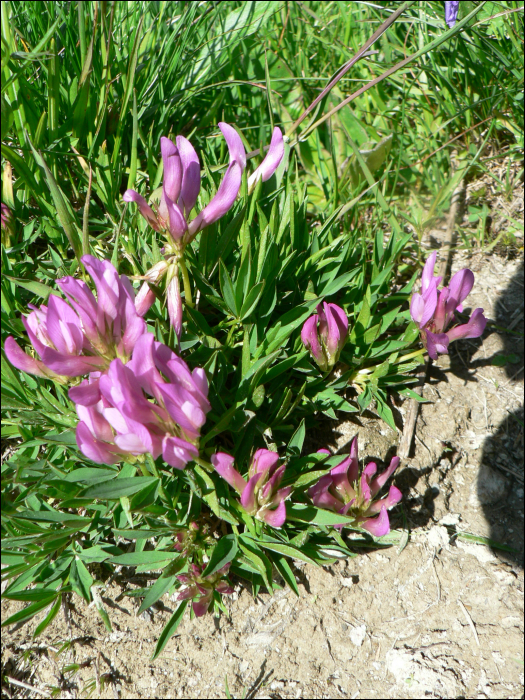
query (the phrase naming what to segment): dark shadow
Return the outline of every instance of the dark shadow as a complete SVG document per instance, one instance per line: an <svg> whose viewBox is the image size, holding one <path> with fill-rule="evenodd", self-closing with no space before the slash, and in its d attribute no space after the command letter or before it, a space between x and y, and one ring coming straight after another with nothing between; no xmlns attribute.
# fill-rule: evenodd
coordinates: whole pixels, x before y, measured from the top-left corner
<svg viewBox="0 0 525 700"><path fill-rule="evenodd" d="M263 683L267 683L273 673L273 669L266 673L266 668L267 660L265 659L262 664L260 671L256 679L250 688L247 692L245 697L248 700L252 698L255 698L257 694Z"/></svg>
<svg viewBox="0 0 525 700"><path fill-rule="evenodd" d="M521 406L508 414L496 431L485 440L477 486L478 499L490 527L490 540L497 544L491 548L497 557L510 564L523 567L524 541L523 523L524 503L523 479L524 475L524 411L522 402ZM504 350L500 355L508 361L504 365L508 381L518 379L523 371L523 263L496 305L495 324L500 328L495 331L500 333L504 343ZM520 388L514 385L507 387L516 394L520 394ZM513 549L515 551L506 551L499 548L497 543Z"/></svg>

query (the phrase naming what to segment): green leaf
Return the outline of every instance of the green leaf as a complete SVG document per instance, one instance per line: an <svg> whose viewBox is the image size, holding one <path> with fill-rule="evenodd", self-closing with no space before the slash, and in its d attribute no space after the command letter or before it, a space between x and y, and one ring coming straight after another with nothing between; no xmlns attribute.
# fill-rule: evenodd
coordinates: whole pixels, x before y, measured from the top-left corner
<svg viewBox="0 0 525 700"><path fill-rule="evenodd" d="M306 433L305 423L305 419L303 419L290 440L286 449L287 455L300 455L303 446Z"/></svg>
<svg viewBox="0 0 525 700"><path fill-rule="evenodd" d="M174 584L176 580L176 575L172 575L167 577L159 577L151 587L147 589L147 592L137 614L139 615L158 601ZM180 568L184 566L184 562L181 558L180 564Z"/></svg>
<svg viewBox="0 0 525 700"><path fill-rule="evenodd" d="M371 315L371 296L370 287L367 287L360 312L350 336L350 342L355 343L358 338L362 338L368 328Z"/></svg>
<svg viewBox="0 0 525 700"><path fill-rule="evenodd" d="M36 628L33 634L33 639L42 633L46 629L56 616L60 609L62 600L60 594L43 620L39 624Z"/></svg>
<svg viewBox="0 0 525 700"><path fill-rule="evenodd" d="M94 582L85 565L79 558L75 558L71 565L70 572L69 581L73 589L79 596L84 598L89 603L91 599L90 589Z"/></svg>
<svg viewBox="0 0 525 700"><path fill-rule="evenodd" d="M306 522L318 525L325 525L329 526L339 524L351 524L355 522L354 518L349 517L326 510L317 508L313 506L304 504L292 504L287 504L287 520L296 520L302 522Z"/></svg>
<svg viewBox="0 0 525 700"><path fill-rule="evenodd" d="M276 568L280 574L287 584L296 595L299 596L299 591L295 577L290 566L287 561L285 557L281 556L273 556L273 562Z"/></svg>
<svg viewBox="0 0 525 700"><path fill-rule="evenodd" d="M61 523L65 522L70 523L83 523L87 524L91 522L91 518L81 516L67 513L49 510L43 510L41 511L25 511L13 513L12 517L30 520L30 521L56 523Z"/></svg>
<svg viewBox="0 0 525 700"><path fill-rule="evenodd" d="M183 617L188 601L185 600L181 602L164 628L160 636L156 646L155 651L151 658L151 661L155 660L163 650L167 642L176 631Z"/></svg>
<svg viewBox="0 0 525 700"><path fill-rule="evenodd" d="M118 478L88 487L78 494L79 498L93 499L96 498L103 500L117 500L123 496L129 496L159 481L156 477L150 477L137 476L126 478Z"/></svg>
<svg viewBox="0 0 525 700"><path fill-rule="evenodd" d="M209 561L202 575L205 576L211 575L233 560L238 550L238 545L236 536L232 534L231 535L223 536L215 546L212 553Z"/></svg>
<svg viewBox="0 0 525 700"><path fill-rule="evenodd" d="M1 626L4 627L17 623L27 621L50 604L50 599L44 599L46 600L37 601L20 611L3 620Z"/></svg>
<svg viewBox="0 0 525 700"><path fill-rule="evenodd" d="M316 562L296 548L292 546L275 542L270 542L263 540L259 542L261 547L288 557L298 559L315 566Z"/></svg>
<svg viewBox="0 0 525 700"><path fill-rule="evenodd" d="M57 211L57 215L76 257L79 261L82 254L82 245L78 227L74 219L74 215L70 207L67 206L66 201L56 181L44 160L40 152L37 152L30 140L27 138L37 164L43 169L52 198Z"/></svg>
<svg viewBox="0 0 525 700"><path fill-rule="evenodd" d="M258 349L255 356L260 357L263 353L268 354L273 352L280 348L294 331L303 324L308 317L319 302L316 300L311 300L291 310L282 316L279 320L267 333L266 340Z"/></svg>
<svg viewBox="0 0 525 700"><path fill-rule="evenodd" d="M219 260L219 274L221 290L223 298L231 312L233 316L238 317L238 311L236 303L236 299L233 286L229 275L227 269L222 260Z"/></svg>
<svg viewBox="0 0 525 700"><path fill-rule="evenodd" d="M339 290L348 285L349 282L356 276L360 269L355 269L336 278L327 284L324 288L319 291L319 297L328 297L338 292Z"/></svg>
<svg viewBox="0 0 525 700"><path fill-rule="evenodd" d="M31 280L26 279L26 280L19 279L5 275L3 276L8 279L17 285L31 292L36 295L41 297L45 300L53 290L49 287L37 281Z"/></svg>
<svg viewBox="0 0 525 700"><path fill-rule="evenodd" d="M239 540L239 545L244 554L254 566L257 572L261 575L268 590L271 593L273 589L272 580L272 566L270 561L264 554L255 541L246 535L242 535Z"/></svg>
<svg viewBox="0 0 525 700"><path fill-rule="evenodd" d="M34 588L34 589L2 593L2 597L8 599L28 602L41 601L45 600L49 602L58 595L56 590L49 588Z"/></svg>
<svg viewBox="0 0 525 700"><path fill-rule="evenodd" d="M160 551L154 550L152 551L132 552L113 557L110 559L111 563L127 566L136 566L151 565L152 569L164 568L161 565L179 557L179 552L170 551Z"/></svg>
<svg viewBox="0 0 525 700"><path fill-rule="evenodd" d="M263 291L265 283L266 282L262 281L254 286L250 291L246 297L241 307L240 314L240 320L243 321L250 316L250 315L255 309L259 301Z"/></svg>

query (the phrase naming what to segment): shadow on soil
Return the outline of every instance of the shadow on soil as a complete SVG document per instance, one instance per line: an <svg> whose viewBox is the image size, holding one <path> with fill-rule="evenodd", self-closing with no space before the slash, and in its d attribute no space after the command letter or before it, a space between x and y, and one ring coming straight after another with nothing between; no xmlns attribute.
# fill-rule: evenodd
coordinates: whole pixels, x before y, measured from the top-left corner
<svg viewBox="0 0 525 700"><path fill-rule="evenodd" d="M518 410L508 413L507 417L493 434L487 438L483 446L482 465L478 476L477 493L485 516L491 527L491 540L510 547L515 551L509 552L494 548L494 554L509 563L523 567L524 540L523 527L524 497L523 481L524 473L524 412L523 403ZM495 360L505 367L508 380L518 379L523 370L523 285L524 273L522 265L497 303L495 324L507 331L500 331L504 340L504 352Z"/></svg>

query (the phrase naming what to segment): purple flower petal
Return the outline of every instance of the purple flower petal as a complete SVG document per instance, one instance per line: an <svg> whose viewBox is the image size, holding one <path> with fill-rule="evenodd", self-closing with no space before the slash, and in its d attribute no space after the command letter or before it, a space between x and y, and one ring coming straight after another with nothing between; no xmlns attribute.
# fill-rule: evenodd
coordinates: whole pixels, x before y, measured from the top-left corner
<svg viewBox="0 0 525 700"><path fill-rule="evenodd" d="M191 237L201 230L212 224L226 214L233 205L237 196L241 185L243 168L236 162L232 162L229 166L216 194L209 203L188 226L188 230Z"/></svg>
<svg viewBox="0 0 525 700"><path fill-rule="evenodd" d="M389 510L402 500L402 493L396 486L392 485L389 490L389 494L382 499L375 502L371 504L366 513L366 515L372 514L380 512L381 508L385 508Z"/></svg>
<svg viewBox="0 0 525 700"><path fill-rule="evenodd" d="M139 206L139 211L153 229L160 232L160 227L156 216L152 209L148 204L145 198L143 197L137 192L131 189L127 189L123 196L123 200L126 202L134 202Z"/></svg>
<svg viewBox="0 0 525 700"><path fill-rule="evenodd" d="M321 337L323 337L325 346L330 357L330 364L334 364L337 359L346 340L348 329L348 320L345 313L341 308L334 304L324 302L323 304L326 321L326 332L323 332L322 325L322 317L320 313L320 321L319 329Z"/></svg>
<svg viewBox="0 0 525 700"><path fill-rule="evenodd" d="M107 319L115 320L118 315L118 306L120 294L120 281L119 276L114 266L108 261L104 260L100 260L90 255L84 255L81 260L94 282L97 290L97 301L99 309L106 315ZM99 329L102 335L106 332L106 325L101 318L101 326Z"/></svg>
<svg viewBox="0 0 525 700"><path fill-rule="evenodd" d="M328 474L320 478L318 482L308 489L308 494L317 508L322 508L337 512L341 507L341 501L334 496L329 490L333 484L332 475Z"/></svg>
<svg viewBox="0 0 525 700"><path fill-rule="evenodd" d="M188 391L181 387L173 384L160 385L159 383L158 388L162 396L164 403L166 409L170 415L192 439L199 437L200 429L206 421L206 414L198 404L197 400Z"/></svg>
<svg viewBox="0 0 525 700"><path fill-rule="evenodd" d="M47 330L50 340L59 352L68 355L79 355L82 350L84 342L84 337L80 325L80 321L77 315L65 301L54 295L50 295L48 302L47 323Z"/></svg>
<svg viewBox="0 0 525 700"><path fill-rule="evenodd" d="M212 601L213 595L211 590L205 595L201 596L197 601L193 602L193 610L197 618L206 614L209 608Z"/></svg>
<svg viewBox="0 0 525 700"><path fill-rule="evenodd" d="M220 122L219 126L226 140L229 149L230 157L229 165L216 194L209 203L189 225L188 230L191 238L199 231L213 223L223 216L232 207L241 186L242 174L246 165L246 155L242 140L234 128L227 124Z"/></svg>
<svg viewBox="0 0 525 700"><path fill-rule="evenodd" d="M287 465L283 465L275 470L268 480L261 489L259 499L260 503L267 503L269 498L274 494L278 493L277 489L282 479ZM272 497L272 503L276 503L280 502L279 500L275 501Z"/></svg>
<svg viewBox="0 0 525 700"><path fill-rule="evenodd" d="M449 336L445 333L435 334L425 329L426 347L429 355L433 360L437 360L438 353L443 354L448 354Z"/></svg>
<svg viewBox="0 0 525 700"><path fill-rule="evenodd" d="M359 472L358 459L358 439L357 434L351 442L349 455L351 459L351 463L348 468L347 475L350 484L353 484L357 481Z"/></svg>
<svg viewBox="0 0 525 700"><path fill-rule="evenodd" d="M370 486L372 497L374 497L395 471L399 465L400 461L399 457L395 456L392 459L388 468L382 473L376 477L371 481Z"/></svg>
<svg viewBox="0 0 525 700"><path fill-rule="evenodd" d="M470 269L466 268L455 273L448 284L449 296L446 307L447 316L453 313L456 309L466 298L472 289L474 282L474 274Z"/></svg>
<svg viewBox="0 0 525 700"><path fill-rule="evenodd" d="M487 320L483 313L483 308L476 308L473 312L467 324L463 324L449 330L446 334L450 342L462 338L475 338L480 337L483 333L487 324Z"/></svg>
<svg viewBox="0 0 525 700"><path fill-rule="evenodd" d="M143 317L155 302L155 295L149 287L148 283L144 282L135 298L135 307L138 315Z"/></svg>
<svg viewBox="0 0 525 700"><path fill-rule="evenodd" d="M70 399L76 404L87 406L91 406L99 402L101 398L101 396L98 379L94 381L84 381L78 386L70 387L68 394Z"/></svg>
<svg viewBox="0 0 525 700"><path fill-rule="evenodd" d="M371 533L375 537L380 537L386 535L390 531L390 527L388 515L386 508L382 506L379 516L375 518L368 518L358 524L364 529Z"/></svg>
<svg viewBox="0 0 525 700"><path fill-rule="evenodd" d="M459 0L445 0L445 20L448 27L451 28L455 25L457 17L459 5Z"/></svg>
<svg viewBox="0 0 525 700"><path fill-rule="evenodd" d="M425 308L425 303L422 295L418 293L413 293L410 303L410 314L413 321L418 324L420 328L423 315Z"/></svg>
<svg viewBox="0 0 525 700"><path fill-rule="evenodd" d="M330 471L334 488L340 495L343 501L346 502L355 496L355 492L352 486L352 482L348 479L348 473L349 469L352 465L352 458L349 456Z"/></svg>
<svg viewBox="0 0 525 700"><path fill-rule="evenodd" d="M267 153L264 159L248 179L248 187L249 191L253 190L259 178L264 182L268 180L273 174L279 165L284 155L284 141L282 133L279 127L275 127L273 131L271 142Z"/></svg>
<svg viewBox="0 0 525 700"><path fill-rule="evenodd" d="M92 292L84 281L68 276L57 280L57 284L77 313L82 322L84 332L92 342L99 336L96 328L98 309L96 300Z"/></svg>
<svg viewBox="0 0 525 700"><path fill-rule="evenodd" d="M234 161L238 163L244 172L246 165L246 152L241 138L237 131L230 125L224 122L219 122L218 125L227 143L229 154L230 164Z"/></svg>
<svg viewBox="0 0 525 700"><path fill-rule="evenodd" d="M48 377L54 373L50 372L41 361L35 359L25 353L12 336L7 336L4 347L6 356L10 363L18 369L27 373L42 377Z"/></svg>
<svg viewBox="0 0 525 700"><path fill-rule="evenodd" d="M103 369L106 365L107 359L100 357L96 357L65 355L51 348L44 347L41 354L42 361L46 366L54 372L61 375L73 377L80 376Z"/></svg>
<svg viewBox="0 0 525 700"><path fill-rule="evenodd" d="M276 465L279 460L279 456L276 452L261 448L254 453L249 471L250 475L261 473L272 470Z"/></svg>
<svg viewBox="0 0 525 700"><path fill-rule="evenodd" d="M213 466L222 478L240 494L242 494L246 486L246 481L233 466L234 462L234 458L227 454L218 452L220 453L213 454L210 460Z"/></svg>
<svg viewBox="0 0 525 700"><path fill-rule="evenodd" d="M88 406L80 404L76 404L76 411L79 418L88 428L94 438L114 447L114 435L111 426L102 413L103 409L102 402Z"/></svg>
<svg viewBox="0 0 525 700"><path fill-rule="evenodd" d="M161 137L161 152L164 170L163 177L163 189L165 197L167 196L172 202L177 202L181 190L182 174L182 167L180 155L176 145L168 137Z"/></svg>
<svg viewBox="0 0 525 700"><path fill-rule="evenodd" d="M76 440L80 451L89 459L96 463L103 464L114 464L122 460L122 455L116 454L110 450L108 446L104 443L95 439L92 435L89 429L85 423L81 422L77 425L76 432Z"/></svg>
<svg viewBox="0 0 525 700"><path fill-rule="evenodd" d="M177 469L184 469L187 464L199 455L198 449L190 443L177 437L169 436L164 436L162 451L163 458L169 465Z"/></svg>
<svg viewBox="0 0 525 700"><path fill-rule="evenodd" d="M286 519L286 509L285 502L282 500L275 510L271 510L264 508L260 511L260 517L269 525L275 528L281 528L284 523Z"/></svg>
<svg viewBox="0 0 525 700"><path fill-rule="evenodd" d="M122 450L130 453L134 455L138 455L153 452L151 437L145 427L141 426L142 429L138 429L136 433L129 433L115 436L115 444Z"/></svg>
<svg viewBox="0 0 525 700"><path fill-rule="evenodd" d="M243 491L242 492L240 501L242 506L248 513L253 514L255 510L255 491L258 481L264 476L260 473L257 473L249 479Z"/></svg>
<svg viewBox="0 0 525 700"><path fill-rule="evenodd" d="M167 299L168 311L170 322L174 329L179 342L182 334L183 313L182 300L178 273L177 269L169 284L167 290Z"/></svg>
<svg viewBox="0 0 525 700"><path fill-rule="evenodd" d="M187 223L179 206L177 203L167 196L166 192L164 190L164 199L168 214L169 220L169 232L172 238L176 241L180 240L184 235L188 228Z"/></svg>
<svg viewBox="0 0 525 700"><path fill-rule="evenodd" d="M321 366L326 364L324 356L319 339L318 330L319 315L315 314L306 320L301 331L301 339L305 347L309 350L317 364Z"/></svg>
<svg viewBox="0 0 525 700"><path fill-rule="evenodd" d="M177 136L176 141L180 156L182 165L182 182L179 202L183 210L184 217L188 217L191 211L194 207L199 193L201 184L200 167L199 159L195 150L189 141L182 136Z"/></svg>
<svg viewBox="0 0 525 700"><path fill-rule="evenodd" d="M423 293L428 289L430 284L434 278L434 269L437 257L437 251L434 251L428 258L424 266L422 274L421 283L421 288Z"/></svg>
<svg viewBox="0 0 525 700"><path fill-rule="evenodd" d="M153 357L153 352L155 340L153 333L144 333L137 341L133 351L132 358L127 365L139 383L140 387L149 394L155 398L159 398L158 384L162 384L163 380L155 365Z"/></svg>
<svg viewBox="0 0 525 700"><path fill-rule="evenodd" d="M277 505L288 498L292 492L294 486L287 486L289 487L284 487L276 491L267 505L269 506L273 506Z"/></svg>

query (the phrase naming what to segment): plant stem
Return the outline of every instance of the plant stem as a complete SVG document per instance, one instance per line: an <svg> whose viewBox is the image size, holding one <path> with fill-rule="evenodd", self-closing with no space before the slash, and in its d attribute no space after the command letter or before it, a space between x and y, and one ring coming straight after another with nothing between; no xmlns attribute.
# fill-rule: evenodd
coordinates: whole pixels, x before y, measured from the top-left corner
<svg viewBox="0 0 525 700"><path fill-rule="evenodd" d="M192 299L191 287L188 272L186 267L185 262L182 256L179 261L180 270L181 270L184 288L185 296L185 302L188 307L192 308L194 307Z"/></svg>
<svg viewBox="0 0 525 700"><path fill-rule="evenodd" d="M427 352L426 348L422 348L420 349L400 358L395 361L394 364L399 364L403 362L423 354Z"/></svg>
<svg viewBox="0 0 525 700"><path fill-rule="evenodd" d="M213 472L213 467L211 463L199 457L193 458L193 460L196 463L208 472Z"/></svg>

